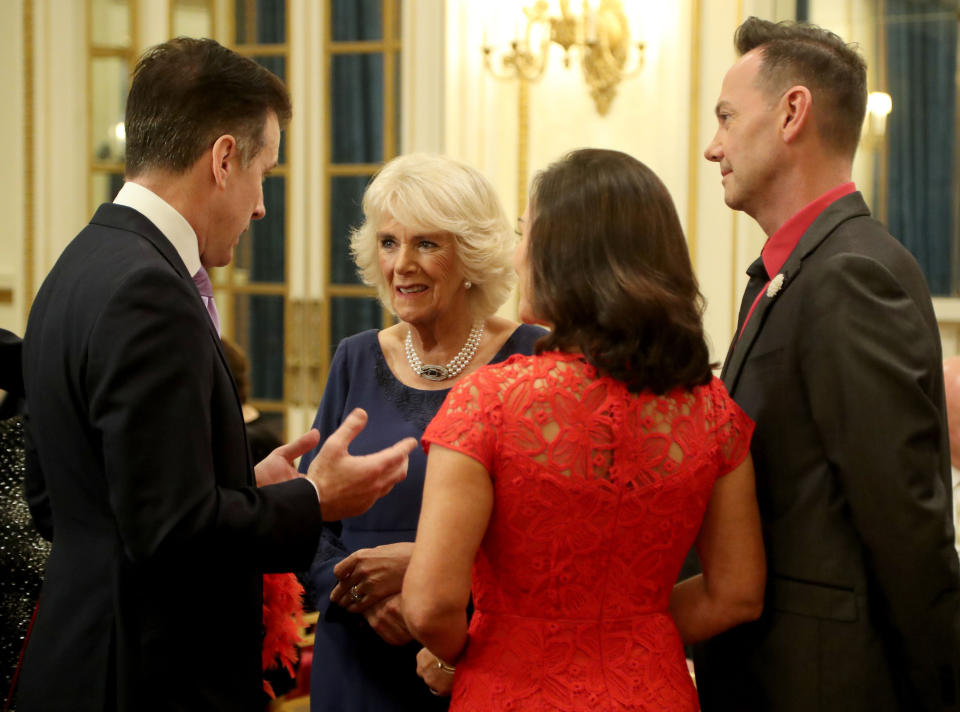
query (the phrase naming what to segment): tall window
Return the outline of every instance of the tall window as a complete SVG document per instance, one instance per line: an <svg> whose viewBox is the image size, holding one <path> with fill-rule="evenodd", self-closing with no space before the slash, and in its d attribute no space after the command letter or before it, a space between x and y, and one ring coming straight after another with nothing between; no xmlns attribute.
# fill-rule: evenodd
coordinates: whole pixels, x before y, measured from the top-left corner
<svg viewBox="0 0 960 712"><path fill-rule="evenodd" d="M89 0L88 26L88 124L89 128L88 147L90 184L89 193L91 211L102 202L111 202L122 185L125 147L124 120L125 104L130 72L136 59L135 6L128 0Z"/></svg>
<svg viewBox="0 0 960 712"><path fill-rule="evenodd" d="M325 175L329 222L325 309L326 339L322 372L327 373L330 357L341 339L359 331L388 325L392 319L376 300L375 291L360 282L349 249L349 230L362 222L361 204L362 194L371 177L384 162L397 155L399 130L400 32L400 0L330 0L324 57L329 89L328 101L329 135Z"/></svg>
<svg viewBox="0 0 960 712"><path fill-rule="evenodd" d="M360 283L348 247L349 230L361 222L360 201L368 181L381 165L398 153L401 0L320 0L315 4L288 4L288 0L166 0L169 36L210 36L269 69L289 84L291 71L304 80L294 101L299 118L282 134L279 163L263 185L266 216L241 236L232 264L211 271L224 336L239 344L250 360L251 400L279 435L285 435L287 415L294 411L297 429L305 411L316 408L334 348L343 337L364 329L386 326L392 320L377 302L374 290ZM90 208L112 200L123 184L124 141L123 120L130 73L145 44L134 33L145 13L158 11L153 0L88 0ZM303 265L302 245L292 248L289 232L291 184L291 166L322 164L322 177L315 179L300 171L301 194L323 201L324 223L299 241L321 246L325 257L321 284L306 285L306 293L291 294L291 265ZM310 106L324 105L322 152L293 156L287 135L309 125ZM307 66L291 67L291 11L317 25L298 26L294 41L306 42L322 56L323 81L314 81ZM151 37L146 45L167 38Z"/></svg>
<svg viewBox="0 0 960 712"><path fill-rule="evenodd" d="M91 210L104 202L112 201L123 184L125 148L124 113L131 72L141 49L135 30L143 0L88 0L87 12L88 80L88 111L89 201ZM213 6L214 0L169 0L169 21L172 36L214 37Z"/></svg>
<svg viewBox="0 0 960 712"><path fill-rule="evenodd" d="M215 7L216 0L172 0L169 9L170 16L169 23L171 36L208 37L213 39L217 36L215 28Z"/></svg>
<svg viewBox="0 0 960 712"><path fill-rule="evenodd" d="M878 101L873 115L868 114L857 162L861 168L857 181L876 217L889 226L890 232L908 248L919 262L934 296L960 297L960 112L958 108L958 30L960 22L956 0L847 0L832 3L798 1L797 17L837 31L845 40L858 42L868 61L868 90L888 95L891 103ZM876 110L886 104L889 115Z"/></svg>
<svg viewBox="0 0 960 712"><path fill-rule="evenodd" d="M886 91L892 96L893 108L888 121L887 221L891 231L910 249L924 269L932 294L943 296L960 296L960 195L958 99L958 29L960 18L955 0L886 0L882 4L881 31Z"/></svg>
<svg viewBox="0 0 960 712"><path fill-rule="evenodd" d="M278 435L283 435L286 394L285 367L286 308L288 295L286 276L288 259L286 218L289 168L284 131L280 146L278 165L266 179L263 187L266 215L242 235L230 265L213 271L212 277L224 336L231 339L245 351L250 361L250 386L251 400ZM286 82L289 57L287 0L234 0L230 43L235 50L264 66Z"/></svg>

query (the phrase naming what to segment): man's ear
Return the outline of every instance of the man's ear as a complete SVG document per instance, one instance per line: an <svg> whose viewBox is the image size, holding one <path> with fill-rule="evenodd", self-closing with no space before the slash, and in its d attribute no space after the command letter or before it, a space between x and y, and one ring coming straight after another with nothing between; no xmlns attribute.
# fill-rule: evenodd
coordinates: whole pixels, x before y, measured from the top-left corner
<svg viewBox="0 0 960 712"><path fill-rule="evenodd" d="M218 187L224 187L238 155L238 149L236 140L232 135L226 134L220 136L214 143L211 152L211 167L214 180Z"/></svg>
<svg viewBox="0 0 960 712"><path fill-rule="evenodd" d="M790 143L797 139L802 133L806 124L812 122L812 94L806 86L796 85L789 88L783 95L781 99L781 106L782 110L780 128L783 139L786 143Z"/></svg>

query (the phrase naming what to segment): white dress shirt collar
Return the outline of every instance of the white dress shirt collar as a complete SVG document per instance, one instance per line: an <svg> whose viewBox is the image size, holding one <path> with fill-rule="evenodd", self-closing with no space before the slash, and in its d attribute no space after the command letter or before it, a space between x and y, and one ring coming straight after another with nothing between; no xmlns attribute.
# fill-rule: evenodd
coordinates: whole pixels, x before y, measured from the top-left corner
<svg viewBox="0 0 960 712"><path fill-rule="evenodd" d="M116 197L114 203L132 208L149 219L173 245L181 258L189 274L193 276L201 268L197 235L187 220L172 206L150 190L134 182L126 181Z"/></svg>

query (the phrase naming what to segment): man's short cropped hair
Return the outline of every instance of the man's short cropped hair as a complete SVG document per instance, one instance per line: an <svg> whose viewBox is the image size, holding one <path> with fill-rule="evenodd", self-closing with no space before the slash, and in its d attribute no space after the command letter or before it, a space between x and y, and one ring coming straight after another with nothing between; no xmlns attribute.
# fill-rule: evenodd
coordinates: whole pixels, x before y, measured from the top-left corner
<svg viewBox="0 0 960 712"><path fill-rule="evenodd" d="M134 71L126 108L125 124L126 142L126 177L131 178L151 169L183 174L221 135L230 134L236 139L242 164L247 165L264 145L264 127L269 110L274 112L283 129L292 115L289 93L281 80L259 64L224 47L213 40L178 37L151 48L141 56Z"/></svg>
<svg viewBox="0 0 960 712"><path fill-rule="evenodd" d="M786 21L776 23L750 16L735 32L735 47L740 56L759 47L763 58L759 76L762 87L769 97L775 99L792 86L803 85L809 89L813 98L815 122L821 138L825 144L852 157L858 145L866 110L866 64L854 45L848 44L834 33L809 24Z"/></svg>

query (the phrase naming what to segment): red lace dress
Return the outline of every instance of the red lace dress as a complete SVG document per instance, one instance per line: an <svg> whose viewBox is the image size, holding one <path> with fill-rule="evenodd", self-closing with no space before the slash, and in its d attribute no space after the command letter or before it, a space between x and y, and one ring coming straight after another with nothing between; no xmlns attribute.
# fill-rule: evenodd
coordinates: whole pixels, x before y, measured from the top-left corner
<svg viewBox="0 0 960 712"><path fill-rule="evenodd" d="M629 393L620 381L600 376L578 356L551 352L535 356L514 356L503 364L482 369L455 386L423 437L425 449L433 442L466 454L485 465L496 488L492 515L473 569L472 593L475 606L466 649L458 662L450 710L651 710L676 712L699 709L678 632L668 612L668 600L683 561L696 536L716 477L731 471L747 454L753 425L717 379L690 392L678 390L663 396Z"/></svg>

